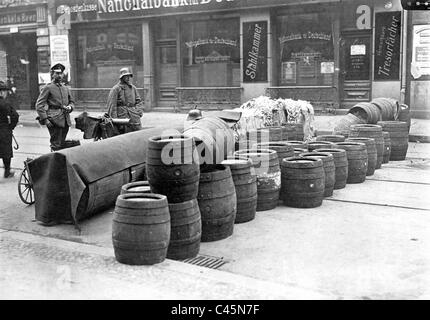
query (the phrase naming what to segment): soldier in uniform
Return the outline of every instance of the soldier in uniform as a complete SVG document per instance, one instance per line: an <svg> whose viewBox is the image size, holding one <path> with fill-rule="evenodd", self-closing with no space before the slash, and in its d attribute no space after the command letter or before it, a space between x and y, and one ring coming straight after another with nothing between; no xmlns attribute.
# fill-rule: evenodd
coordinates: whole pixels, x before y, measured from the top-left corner
<svg viewBox="0 0 430 320"><path fill-rule="evenodd" d="M39 116L38 118L40 123L48 128L50 136L50 140L51 150L54 151L62 149L68 132L71 125L70 114L74 108L74 101L68 87L63 84L63 73L65 69L64 65L57 63L51 69L51 82L42 88L36 103L36 110Z"/></svg>
<svg viewBox="0 0 430 320"><path fill-rule="evenodd" d="M119 82L112 88L109 94L107 104L107 114L112 118L129 119L130 121L128 125L121 126L118 128L121 134L139 130L142 129L141 122L141 118L143 114L143 102L141 99L136 87L130 82L133 75L128 68L121 68L120 73Z"/></svg>
<svg viewBox="0 0 430 320"><path fill-rule="evenodd" d="M14 172L11 168L11 158L13 157L12 140L12 136L13 130L16 126L19 119L19 115L11 103L8 101L7 96L10 89L4 83L0 82L0 158L2 158L4 166L4 178L11 178L14 176Z"/></svg>

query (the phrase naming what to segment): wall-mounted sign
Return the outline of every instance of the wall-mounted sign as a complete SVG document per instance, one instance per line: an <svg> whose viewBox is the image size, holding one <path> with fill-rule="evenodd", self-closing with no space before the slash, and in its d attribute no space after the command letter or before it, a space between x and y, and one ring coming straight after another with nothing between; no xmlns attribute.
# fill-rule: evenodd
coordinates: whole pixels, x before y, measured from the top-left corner
<svg viewBox="0 0 430 320"><path fill-rule="evenodd" d="M363 44L359 44L361 45L351 45L350 52L350 54L351 56L356 55L365 55L366 53L366 46Z"/></svg>
<svg viewBox="0 0 430 320"><path fill-rule="evenodd" d="M67 35L50 35L50 47L51 65L55 65L57 63L63 64L66 68L65 72L70 76L70 72L69 51L69 44Z"/></svg>
<svg viewBox="0 0 430 320"><path fill-rule="evenodd" d="M321 74L333 74L334 72L335 67L334 66L334 62L332 61L328 62L321 62Z"/></svg>
<svg viewBox="0 0 430 320"><path fill-rule="evenodd" d="M296 83L296 73L297 75L296 68L296 62L288 61L286 62L282 62L282 73L281 78L283 83Z"/></svg>
<svg viewBox="0 0 430 320"><path fill-rule="evenodd" d="M98 20L107 20L115 17L122 18L156 16L167 14L179 14L197 12L219 10L230 11L234 10L259 7L264 8L287 4L285 0L187 0L55 0L55 9L52 13L56 20L67 11L70 15L70 22ZM314 4L316 0L301 0L300 5L310 3ZM333 2L333 0L319 0L318 3L328 3ZM57 11L60 6L61 10Z"/></svg>
<svg viewBox="0 0 430 320"><path fill-rule="evenodd" d="M14 7L30 5L39 4L42 2L39 0L0 0L0 8Z"/></svg>
<svg viewBox="0 0 430 320"><path fill-rule="evenodd" d="M426 75L430 75L430 25L413 25L413 44L412 53L411 72L412 76L416 79L420 78Z"/></svg>
<svg viewBox="0 0 430 320"><path fill-rule="evenodd" d="M244 59L243 66L243 82L250 82L267 81L267 51L268 53L267 44L267 21L259 21L257 22L247 22L243 23L243 55Z"/></svg>
<svg viewBox="0 0 430 320"><path fill-rule="evenodd" d="M4 25L23 24L33 23L37 22L37 16L36 11L30 11L26 12L12 13L0 14L0 25Z"/></svg>
<svg viewBox="0 0 430 320"><path fill-rule="evenodd" d="M383 12L375 14L375 42L374 46L375 50L374 67L374 80L399 80L400 74L400 47L401 25L401 14L400 10L395 12Z"/></svg>

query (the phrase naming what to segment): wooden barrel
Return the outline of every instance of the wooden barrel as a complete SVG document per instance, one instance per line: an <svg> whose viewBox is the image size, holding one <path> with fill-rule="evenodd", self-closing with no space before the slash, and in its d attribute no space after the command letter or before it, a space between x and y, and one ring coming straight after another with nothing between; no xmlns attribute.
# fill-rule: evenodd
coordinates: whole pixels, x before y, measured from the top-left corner
<svg viewBox="0 0 430 320"><path fill-rule="evenodd" d="M226 238L232 235L236 216L237 205L235 188L229 166L220 165L203 165L201 168L199 190L197 198L200 210L202 222L202 231L201 242L207 242L221 240Z"/></svg>
<svg viewBox="0 0 430 320"><path fill-rule="evenodd" d="M340 142L344 142L345 140L345 136L341 135L320 135L316 137L316 141L322 141L335 142L333 143Z"/></svg>
<svg viewBox="0 0 430 320"><path fill-rule="evenodd" d="M347 184L363 183L366 179L367 169L368 164L367 149L366 145L362 143L352 142L342 142L340 143L336 143L336 148L342 149L346 150L348 162L348 171Z"/></svg>
<svg viewBox="0 0 430 320"><path fill-rule="evenodd" d="M299 148L308 150L308 144L306 142L302 141L293 140L289 140L288 142L287 140L287 145L288 144L294 147L295 148Z"/></svg>
<svg viewBox="0 0 430 320"><path fill-rule="evenodd" d="M297 135L296 128L291 125L292 124L287 123L283 125L282 126L282 140L298 140L297 137Z"/></svg>
<svg viewBox="0 0 430 320"><path fill-rule="evenodd" d="M376 147L375 140L371 138L365 138L361 137L359 138L350 138L346 139L346 142L354 142L363 143L365 144L367 149L368 163L368 167L366 175L371 177L374 173L376 168L377 160L377 152Z"/></svg>
<svg viewBox="0 0 430 320"><path fill-rule="evenodd" d="M408 126L406 122L394 121L382 121L377 123L382 127L383 131L389 132L390 136L391 147L391 151L389 160L398 161L405 160L408 148L409 134L408 130Z"/></svg>
<svg viewBox="0 0 430 320"><path fill-rule="evenodd" d="M205 116L205 117L195 122L184 130L183 134L190 137L194 137L197 152L200 164L219 164L229 156L233 155L235 148L235 143L234 132L225 121L217 117Z"/></svg>
<svg viewBox="0 0 430 320"><path fill-rule="evenodd" d="M181 135L177 136L161 137L161 136L149 138L148 143L146 170L148 181L154 193L166 195L169 203L180 203L197 198L198 191L200 171L199 165L195 160L194 151L196 150L193 138Z"/></svg>
<svg viewBox="0 0 430 320"><path fill-rule="evenodd" d="M257 181L254 168L253 168L251 160L247 158L241 159L228 159L222 162L223 165L231 167L230 168L236 192L237 209L235 223L244 223L253 220L255 217L257 205Z"/></svg>
<svg viewBox="0 0 430 320"><path fill-rule="evenodd" d="M314 149L325 148L332 148L334 144L333 142L325 141L311 141L313 142L308 142L308 150L311 151L316 150Z"/></svg>
<svg viewBox="0 0 430 320"><path fill-rule="evenodd" d="M348 113L353 114L358 117L366 120L366 123L371 124L375 124L379 121L381 120L381 113L378 107L375 105L371 103L367 102L360 102L353 106L348 112Z"/></svg>
<svg viewBox="0 0 430 320"><path fill-rule="evenodd" d="M318 152L314 151L310 152L301 154L301 156L306 158L310 157L320 159L323 161L323 165L325 176L324 197L329 197L333 195L333 193L335 182L335 169L334 158L332 154L327 152Z"/></svg>
<svg viewBox="0 0 430 320"><path fill-rule="evenodd" d="M295 135L296 133L295 139L291 139L291 140L304 141L304 125L301 123L289 123L289 124L295 131Z"/></svg>
<svg viewBox="0 0 430 320"><path fill-rule="evenodd" d="M346 151L343 149L339 149L334 148L330 149L317 149L313 151L318 152L330 153L333 155L335 168L335 177L334 190L345 188L347 183L348 171L348 161Z"/></svg>
<svg viewBox="0 0 430 320"><path fill-rule="evenodd" d="M155 194L131 193L120 195L117 198L113 215L112 232L112 239L115 256L118 262L130 265L150 265L159 263L165 260L170 239L170 215L166 196Z"/></svg>
<svg viewBox="0 0 430 320"><path fill-rule="evenodd" d="M381 163L385 164L390 162L389 161L391 153L391 144L390 133L385 131L383 131L384 141L384 145L383 162Z"/></svg>
<svg viewBox="0 0 430 320"><path fill-rule="evenodd" d="M237 151L235 154L239 156L244 156L251 160L254 168L257 179L257 211L262 211L274 209L277 205L279 200L279 193L281 185L281 177L278 157L276 151L268 149L250 149L248 150Z"/></svg>
<svg viewBox="0 0 430 320"><path fill-rule="evenodd" d="M398 121L405 122L407 123L408 128L408 132L410 132L411 120L410 108L408 105L404 104L400 104L399 114L398 117Z"/></svg>
<svg viewBox="0 0 430 320"><path fill-rule="evenodd" d="M167 258L175 260L182 260L195 257L199 253L201 240L202 228L201 216L197 199L193 199L182 203L169 204L170 220L171 225L170 240L167 252Z"/></svg>
<svg viewBox="0 0 430 320"><path fill-rule="evenodd" d="M133 182L126 184L121 187L121 194L136 193L153 193L151 189L148 181L136 181L138 182Z"/></svg>
<svg viewBox="0 0 430 320"><path fill-rule="evenodd" d="M236 142L236 144L235 151L240 150L248 149L253 148L253 147L256 143L256 141L253 141L244 139L240 139L240 140ZM227 159L229 158L228 156Z"/></svg>
<svg viewBox="0 0 430 320"><path fill-rule="evenodd" d="M308 152L309 151L308 149L300 148L294 148L294 156L298 156L302 153Z"/></svg>
<svg viewBox="0 0 430 320"><path fill-rule="evenodd" d="M334 128L333 133L336 135L342 135L346 137L348 137L349 132L351 125L358 124L365 124L366 122L365 120L350 113L348 113L348 114L340 118L337 122Z"/></svg>
<svg viewBox="0 0 430 320"><path fill-rule="evenodd" d="M260 143L255 146L255 148L264 149L269 149L274 150L277 152L279 164L281 163L282 159L295 156L294 155L294 147L286 141L277 141L279 142Z"/></svg>
<svg viewBox="0 0 430 320"><path fill-rule="evenodd" d="M359 137L374 138L377 151L377 160L376 169L380 169L382 164L384 148L384 139L382 133L382 128L380 125L368 124L362 125L355 125L351 126L351 129L349 135L350 138Z"/></svg>
<svg viewBox="0 0 430 320"><path fill-rule="evenodd" d="M270 126L268 127L267 127L259 129L257 130L269 130L269 138L270 142L275 141L283 141L282 128L281 126Z"/></svg>
<svg viewBox="0 0 430 320"><path fill-rule="evenodd" d="M280 196L286 206L301 208L311 208L321 206L324 196L325 180L325 175L323 165L323 160L315 158L291 157L283 160L281 166L282 185L281 189Z"/></svg>
<svg viewBox="0 0 430 320"><path fill-rule="evenodd" d="M370 103L374 105L380 110L381 118L380 120L385 121L398 120L399 113L400 111L400 107L398 101L394 99L390 98L385 98L381 97L383 98L377 98L373 99Z"/></svg>

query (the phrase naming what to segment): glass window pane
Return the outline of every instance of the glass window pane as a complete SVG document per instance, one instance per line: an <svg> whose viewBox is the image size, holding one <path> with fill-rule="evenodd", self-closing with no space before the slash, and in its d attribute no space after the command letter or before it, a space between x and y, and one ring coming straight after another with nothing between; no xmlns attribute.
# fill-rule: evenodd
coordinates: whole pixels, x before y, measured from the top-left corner
<svg viewBox="0 0 430 320"><path fill-rule="evenodd" d="M77 79L76 86L83 88L111 88L118 80L119 70L124 67L130 67L133 73L133 82L139 87L143 81L142 75L143 69L142 36L140 27L130 27L121 25L115 26L102 25L90 29L82 28L77 31L78 46L76 54L77 58Z"/></svg>
<svg viewBox="0 0 430 320"><path fill-rule="evenodd" d="M332 23L330 19L326 14L314 13L308 13L291 16L279 16L277 19L279 48L280 66L280 77L279 81L281 85L332 85L334 78L334 55L333 42Z"/></svg>
<svg viewBox="0 0 430 320"><path fill-rule="evenodd" d="M183 67L183 80L184 86L240 86L240 60L239 19L217 19L219 20L183 22L182 26L182 40L181 47Z"/></svg>

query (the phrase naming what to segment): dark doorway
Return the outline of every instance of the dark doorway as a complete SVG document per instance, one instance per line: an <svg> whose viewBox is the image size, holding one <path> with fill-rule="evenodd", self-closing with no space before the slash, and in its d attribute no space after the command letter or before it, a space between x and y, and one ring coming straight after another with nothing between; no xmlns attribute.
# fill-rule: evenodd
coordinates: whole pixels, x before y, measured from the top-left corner
<svg viewBox="0 0 430 320"><path fill-rule="evenodd" d="M359 102L366 102L370 101L371 93L371 32L352 32L342 34L340 42L340 62L341 70L340 74L341 94L341 100L342 108L349 108L358 103Z"/></svg>
<svg viewBox="0 0 430 320"><path fill-rule="evenodd" d="M16 87L16 103L15 107L18 109L34 109L35 103L37 99L39 91L38 80L36 34L32 33L24 34L19 33L15 34L5 35L0 36L0 41L2 48L6 55L5 64L6 62L6 68L2 67L7 75L9 81Z"/></svg>

